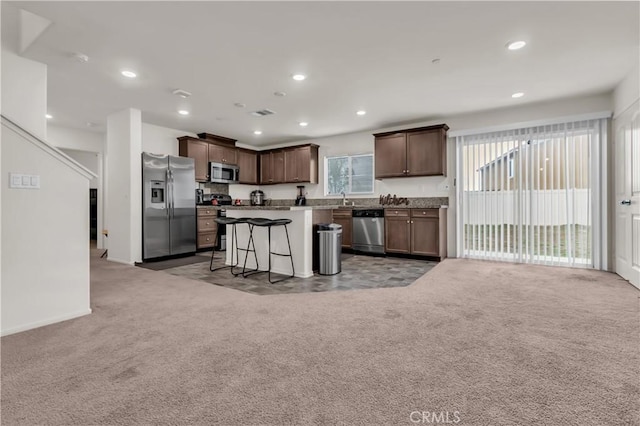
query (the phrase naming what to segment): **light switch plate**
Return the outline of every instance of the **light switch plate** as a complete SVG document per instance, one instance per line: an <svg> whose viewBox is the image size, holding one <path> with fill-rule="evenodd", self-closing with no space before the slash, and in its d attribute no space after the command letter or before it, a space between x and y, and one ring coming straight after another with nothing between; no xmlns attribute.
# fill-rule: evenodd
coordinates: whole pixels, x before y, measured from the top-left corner
<svg viewBox="0 0 640 426"><path fill-rule="evenodd" d="M21 188L22 186L22 175L13 173L10 173L10 188Z"/></svg>
<svg viewBox="0 0 640 426"><path fill-rule="evenodd" d="M40 189L40 175L28 175L16 173L9 173L9 187L17 189Z"/></svg>

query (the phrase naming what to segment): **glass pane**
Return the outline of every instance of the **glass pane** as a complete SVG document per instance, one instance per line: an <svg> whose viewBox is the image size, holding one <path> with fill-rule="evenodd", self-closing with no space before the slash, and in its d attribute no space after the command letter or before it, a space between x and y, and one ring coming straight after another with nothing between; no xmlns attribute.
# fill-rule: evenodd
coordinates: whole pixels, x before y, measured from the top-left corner
<svg viewBox="0 0 640 426"><path fill-rule="evenodd" d="M352 157L352 184L351 193L372 193L374 189L373 186L373 155L368 155L366 156L362 156Z"/></svg>
<svg viewBox="0 0 640 426"><path fill-rule="evenodd" d="M327 194L332 195L337 195L343 192L348 193L348 185L349 181L348 168L348 157L336 157L334 158L327 158Z"/></svg>

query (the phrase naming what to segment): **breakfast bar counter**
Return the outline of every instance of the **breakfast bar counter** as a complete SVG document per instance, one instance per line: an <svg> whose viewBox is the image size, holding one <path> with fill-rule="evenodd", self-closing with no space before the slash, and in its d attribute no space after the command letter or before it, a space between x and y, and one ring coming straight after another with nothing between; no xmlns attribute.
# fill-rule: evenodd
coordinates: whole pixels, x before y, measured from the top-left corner
<svg viewBox="0 0 640 426"><path fill-rule="evenodd" d="M331 211L336 206L225 206L227 217L232 218L249 218L288 219L292 221L287 227L295 271L295 276L301 278L308 278L313 276L313 225L317 223L330 223L332 218ZM267 229L260 227L254 227L253 236L259 268L266 271L269 263ZM273 252L282 253L288 253L287 240L284 227L280 226L271 229L271 247ZM287 275L291 275L291 264L289 258L275 255L271 257L272 272ZM239 248L246 248L249 240L249 226L245 224L236 224ZM227 230L227 241L226 264L230 266L232 259L231 240L232 226L228 225ZM256 267L253 254L249 253L246 267L252 269ZM242 268L247 252L239 251L239 264Z"/></svg>

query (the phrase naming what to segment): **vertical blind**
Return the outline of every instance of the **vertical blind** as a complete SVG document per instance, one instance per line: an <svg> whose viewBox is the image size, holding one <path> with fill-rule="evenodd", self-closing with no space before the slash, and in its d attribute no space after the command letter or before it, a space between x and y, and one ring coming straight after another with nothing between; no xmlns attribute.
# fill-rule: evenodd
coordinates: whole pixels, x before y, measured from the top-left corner
<svg viewBox="0 0 640 426"><path fill-rule="evenodd" d="M542 264L594 267L594 242L599 236L599 220L594 221L594 214L599 215L594 202L600 202L598 166L600 147L606 128L605 120L598 119L546 125L457 137L458 186L458 252L464 257Z"/></svg>

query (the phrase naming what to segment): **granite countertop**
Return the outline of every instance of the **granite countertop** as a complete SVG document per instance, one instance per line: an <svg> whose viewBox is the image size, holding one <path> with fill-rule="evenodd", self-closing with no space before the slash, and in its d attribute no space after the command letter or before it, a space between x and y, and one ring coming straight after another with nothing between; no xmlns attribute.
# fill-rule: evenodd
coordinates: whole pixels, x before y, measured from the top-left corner
<svg viewBox="0 0 640 426"><path fill-rule="evenodd" d="M279 206L254 206L240 205L242 206L234 205L230 205L228 206L223 206L224 209L229 210L266 210L289 211L317 210L325 210L337 208L338 206Z"/></svg>
<svg viewBox="0 0 640 426"><path fill-rule="evenodd" d="M230 210L276 210L280 211L325 210L341 209L350 210L366 210L383 208L384 209L396 209L419 208L448 208L447 205L414 206L410 205L372 206L357 206L359 205L351 206L334 205L302 206L248 206L244 205L240 206L234 205L228 206L213 206L214 208Z"/></svg>

